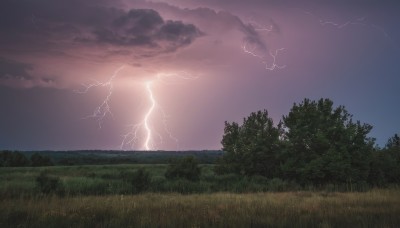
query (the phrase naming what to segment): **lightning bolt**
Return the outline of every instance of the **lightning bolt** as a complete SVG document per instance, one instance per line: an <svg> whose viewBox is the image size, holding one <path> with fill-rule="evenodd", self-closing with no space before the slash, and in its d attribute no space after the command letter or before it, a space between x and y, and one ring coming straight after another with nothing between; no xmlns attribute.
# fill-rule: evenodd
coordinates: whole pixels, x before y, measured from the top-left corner
<svg viewBox="0 0 400 228"><path fill-rule="evenodd" d="M179 146L177 138L173 136L168 126L168 116L162 107L158 104L154 93L153 92L153 84L158 81L167 84L175 84L178 82L174 79L192 80L198 78L192 76L186 72L181 72L177 73L161 73L156 75L156 79L147 81L143 85L145 90L145 94L150 104L141 122L136 124L132 124L127 126L130 130L126 134L122 135L122 141L120 145L120 150L129 145L133 148L138 142L138 141L143 139L143 144L141 148L145 150L151 150L156 148L154 136L157 135L161 145L163 142L162 134L156 131L151 123L155 111L158 110L162 118L161 120L165 134ZM102 103L94 109L93 113L83 118L84 119L94 118L97 121L100 129L106 117L109 115L113 117L110 104L114 89L114 82L118 76L119 72L125 68L124 64L121 67L117 68L110 78L106 82L102 82L92 79L92 83L82 84L83 89L74 91L77 93L85 94L95 87L102 87L106 88L108 92Z"/></svg>
<svg viewBox="0 0 400 228"><path fill-rule="evenodd" d="M153 131L150 122L150 118L154 111L157 105L157 104L152 88L153 81L147 81L144 85L150 104L150 106L145 115L142 122L138 123L139 124L128 125L131 129L129 132L123 135L123 139L120 148L123 149L125 145L129 145L129 144L133 147L137 142L139 139L140 129L141 131L142 127L145 132L145 136L144 143L142 148L147 151L150 150L154 149L154 144L152 141ZM160 133L159 136L161 136Z"/></svg>
<svg viewBox="0 0 400 228"><path fill-rule="evenodd" d="M287 66L285 65L279 65L276 63L276 59L280 51L282 51L286 49L284 48L276 49L274 52L270 51L269 50L269 55L272 59L272 62L270 66L269 67L269 63L267 62L265 57L256 53L256 47L254 46L250 47L249 48L247 43L244 43L242 47L242 50L246 53L254 57L259 58L264 65L265 65L265 69L268 70L272 71L276 69L283 69Z"/></svg>
<svg viewBox="0 0 400 228"><path fill-rule="evenodd" d="M82 85L84 89L82 90L77 90L74 92L78 93L82 93L82 94L86 93L90 90L95 87L106 87L108 91L107 95L103 101L99 106L95 108L92 114L87 116L82 119L86 119L93 118L98 122L99 128L101 128L104 121L104 118L108 115L109 115L113 116L109 103L111 99L113 93L114 87L114 81L118 74L125 66L123 64L121 67L117 68L117 69L109 79L108 81L104 82L100 82L96 80L92 79L93 83L86 84L82 84Z"/></svg>
<svg viewBox="0 0 400 228"><path fill-rule="evenodd" d="M276 69L282 69L286 67L286 65L279 65L276 63L276 59L278 55L281 51L285 50L285 48L281 48L277 49L274 51L269 50L268 53L267 57L263 55L257 53L257 45L255 44L251 45L251 42L245 41L243 42L242 48L243 52L257 58L261 61L261 63L265 65L265 69L268 70L272 71ZM257 22L252 18L251 17L247 25L249 25L257 32L265 32L269 33L273 31L274 29L274 25L268 25L270 26L263 25ZM268 63L267 58L272 58L272 63L270 64Z"/></svg>
<svg viewBox="0 0 400 228"><path fill-rule="evenodd" d="M143 138L143 144L140 148L147 151L156 149L157 145L163 144L164 139L161 133L157 131L155 127L151 123L152 118L156 111L162 116L161 120L163 127L163 132L167 135L169 139L176 143L178 150L179 148L179 140L173 135L168 126L168 116L162 106L158 104L157 100L153 91L153 85L158 82L168 85L175 84L179 82L175 79L191 80L198 79L185 72L181 72L177 73L161 73L157 74L154 80L146 81L143 85L147 99L149 102L149 107L146 112L141 122L133 124L127 126L129 130L126 134L122 135L123 139L120 145L120 149L123 149L128 146L132 147L136 146L139 141ZM155 139L156 135L159 139L159 143L155 143Z"/></svg>
<svg viewBox="0 0 400 228"><path fill-rule="evenodd" d="M365 17L361 17L353 20L346 21L346 22L341 24L331 21L325 21L321 19L319 19L319 22L322 26L329 25L333 26L339 29L341 29L349 25L368 25L362 22L365 20Z"/></svg>
<svg viewBox="0 0 400 228"><path fill-rule="evenodd" d="M257 22L252 18L250 18L248 22L248 24L249 24L253 27L255 31L270 32L272 32L274 28L273 24L268 26L260 24Z"/></svg>
<svg viewBox="0 0 400 228"><path fill-rule="evenodd" d="M156 105L156 101L155 101L153 93L151 87L152 81L148 81L147 83L146 81L146 89L150 99L151 105L144 118L144 126L146 130L146 137L144 145L144 147L146 150L150 150L150 146L149 144L152 136L152 132L148 122L149 122L149 118L153 111Z"/></svg>
<svg viewBox="0 0 400 228"><path fill-rule="evenodd" d="M338 23L333 21L325 20L324 19L309 11L304 10L299 8L295 8L297 9L308 15L309 15L314 18L318 21L320 25L325 26L327 25L332 26L338 29L342 29L351 25L356 26L364 26L372 28L376 30L377 30L383 34L385 38L389 39L394 44L393 40L383 27L377 25L372 23L367 23L365 15L364 17L360 17L353 19L347 21L343 23Z"/></svg>

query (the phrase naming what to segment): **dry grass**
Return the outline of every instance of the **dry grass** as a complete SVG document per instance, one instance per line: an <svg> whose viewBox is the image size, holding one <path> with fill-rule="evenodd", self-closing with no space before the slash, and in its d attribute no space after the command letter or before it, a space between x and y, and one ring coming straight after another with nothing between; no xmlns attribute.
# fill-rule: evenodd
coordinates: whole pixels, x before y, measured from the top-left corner
<svg viewBox="0 0 400 228"><path fill-rule="evenodd" d="M335 193L313 192L262 193L240 194L223 193L187 195L173 194L157 194L73 197L60 198L55 196L51 196L40 199L5 199L0 201L0 227L142 227L263 227L267 226L276 227L398 227L400 223L400 190L373 190L365 193Z"/></svg>

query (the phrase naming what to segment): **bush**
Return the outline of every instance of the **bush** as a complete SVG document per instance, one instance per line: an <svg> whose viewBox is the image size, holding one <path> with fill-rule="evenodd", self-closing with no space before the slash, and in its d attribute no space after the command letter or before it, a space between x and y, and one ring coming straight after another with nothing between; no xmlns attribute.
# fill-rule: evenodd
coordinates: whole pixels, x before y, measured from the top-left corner
<svg viewBox="0 0 400 228"><path fill-rule="evenodd" d="M63 187L61 182L59 178L57 177L53 177L48 175L44 172L42 172L36 179L37 186L38 186L41 192L45 194L56 193L62 193L63 191Z"/></svg>
<svg viewBox="0 0 400 228"><path fill-rule="evenodd" d="M165 174L165 177L170 180L173 179L177 179L181 178L186 179L190 181L198 181L200 177L201 171L197 161L193 156L189 156L178 160L176 160L169 165Z"/></svg>
<svg viewBox="0 0 400 228"><path fill-rule="evenodd" d="M133 174L130 181L133 187L133 189L134 193L138 193L143 192L149 189L151 181L150 173L142 168L140 168L134 173Z"/></svg>
<svg viewBox="0 0 400 228"><path fill-rule="evenodd" d="M290 189L288 182L283 180L279 178L272 178L268 183L268 188L270 191L277 192L286 191Z"/></svg>

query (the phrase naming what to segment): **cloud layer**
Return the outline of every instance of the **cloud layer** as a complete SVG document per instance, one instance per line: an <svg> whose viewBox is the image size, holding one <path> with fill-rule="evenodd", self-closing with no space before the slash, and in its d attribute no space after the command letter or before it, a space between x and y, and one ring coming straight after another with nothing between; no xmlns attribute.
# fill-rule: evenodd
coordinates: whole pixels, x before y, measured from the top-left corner
<svg viewBox="0 0 400 228"><path fill-rule="evenodd" d="M198 38L205 34L193 24L184 22L180 20L174 20L164 19L155 9L139 8L122 9L118 4L110 5L105 1L71 1L67 4L62 0L49 1L5 0L0 3L0 14L3 18L0 22L1 78L0 83L8 85L27 87L35 86L34 81L42 81L46 78L52 78L56 81L67 81L72 77L61 71L48 72L49 65L59 65L63 67L69 66L78 68L82 66L74 66L76 61L97 62L124 62L133 65L142 58L151 58L175 52L191 44ZM33 67L37 71L32 71ZM29 86L25 83L30 82Z"/></svg>

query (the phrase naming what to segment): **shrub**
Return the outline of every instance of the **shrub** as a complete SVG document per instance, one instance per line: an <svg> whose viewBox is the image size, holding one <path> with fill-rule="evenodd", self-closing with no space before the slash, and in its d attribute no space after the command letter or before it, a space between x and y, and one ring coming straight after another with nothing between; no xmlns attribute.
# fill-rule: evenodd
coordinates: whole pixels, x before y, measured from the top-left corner
<svg viewBox="0 0 400 228"><path fill-rule="evenodd" d="M149 189L151 181L150 173L142 168L140 168L134 173L133 174L130 181L133 187L133 191L136 193L144 192L145 191Z"/></svg>
<svg viewBox="0 0 400 228"><path fill-rule="evenodd" d="M45 194L56 193L62 193L63 191L63 187L61 182L59 178L57 177L53 177L48 175L44 172L41 172L39 176L36 179L37 186L38 186L41 192Z"/></svg>
<svg viewBox="0 0 400 228"><path fill-rule="evenodd" d="M200 177L201 171L197 161L193 156L189 156L178 160L176 160L169 165L165 174L166 179L177 179L181 178L186 179L192 181L198 181Z"/></svg>

